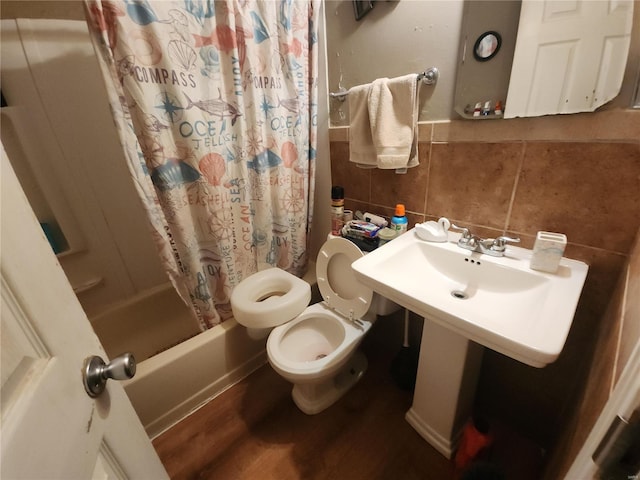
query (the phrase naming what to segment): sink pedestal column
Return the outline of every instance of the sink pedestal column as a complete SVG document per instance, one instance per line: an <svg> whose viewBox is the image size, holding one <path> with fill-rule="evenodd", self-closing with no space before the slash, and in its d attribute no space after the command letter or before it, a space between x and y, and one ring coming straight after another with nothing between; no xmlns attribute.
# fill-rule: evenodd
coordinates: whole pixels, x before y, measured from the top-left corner
<svg viewBox="0 0 640 480"><path fill-rule="evenodd" d="M475 393L484 347L460 335L425 318L424 323L416 383L412 407L407 413L405 418L422 437L447 458L451 458L457 446L462 428L471 415Z"/></svg>

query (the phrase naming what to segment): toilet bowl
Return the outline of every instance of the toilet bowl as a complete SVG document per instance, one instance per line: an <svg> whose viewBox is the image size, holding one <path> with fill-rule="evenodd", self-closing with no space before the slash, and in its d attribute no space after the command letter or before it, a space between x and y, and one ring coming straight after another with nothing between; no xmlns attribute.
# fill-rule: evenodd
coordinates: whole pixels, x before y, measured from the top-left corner
<svg viewBox="0 0 640 480"><path fill-rule="evenodd" d="M357 281L351 267L352 262L365 255L355 244L343 238L329 238L322 247L318 255L316 265L316 278L323 301L305 308L309 301L309 284L282 270L274 268L253 275L243 280L231 294L232 309L238 323L253 329L274 327L267 340L267 353L269 361L276 372L293 384L292 397L297 406L306 414L316 414L330 406L360 379L367 367L366 358L356 349L375 320L378 312L370 308L374 291ZM389 313L390 307L379 301L384 313ZM306 289L297 282L306 283Z"/></svg>

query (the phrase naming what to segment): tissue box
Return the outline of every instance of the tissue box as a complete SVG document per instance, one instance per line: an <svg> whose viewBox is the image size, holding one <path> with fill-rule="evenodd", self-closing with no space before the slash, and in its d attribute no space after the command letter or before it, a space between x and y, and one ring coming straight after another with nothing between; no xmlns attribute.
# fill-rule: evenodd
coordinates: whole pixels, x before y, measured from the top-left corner
<svg viewBox="0 0 640 480"><path fill-rule="evenodd" d="M542 231L537 233L529 268L554 274L557 270L565 249L567 241L567 237L564 234Z"/></svg>

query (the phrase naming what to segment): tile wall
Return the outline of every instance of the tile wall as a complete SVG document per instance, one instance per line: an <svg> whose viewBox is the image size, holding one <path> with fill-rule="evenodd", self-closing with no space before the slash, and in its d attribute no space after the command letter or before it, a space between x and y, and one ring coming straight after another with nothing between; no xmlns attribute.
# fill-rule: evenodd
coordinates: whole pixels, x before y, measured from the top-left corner
<svg viewBox="0 0 640 480"><path fill-rule="evenodd" d="M596 344L594 357L589 367L586 382L580 390L576 404L570 413L560 434L560 438L548 464L544 478L549 480L564 478L607 402L628 363L634 349L640 342L640 265L640 229L633 249L624 267L601 324Z"/></svg>
<svg viewBox="0 0 640 480"><path fill-rule="evenodd" d="M501 121L456 121L420 125L419 146L420 164L402 176L386 170L362 170L349 162L348 128L335 128L330 131L332 183L345 186L345 208L390 216L396 203L405 203L410 224L445 216L458 225L468 226L476 234L494 237L504 233L521 238L525 247L531 248L537 231L543 230L566 233L569 243L565 256L588 262L590 270L575 320L563 353L555 363L543 369L530 367L489 350L485 353L476 403L480 411L508 422L543 447L551 447L567 410L571 409L575 393L584 382L583 372L591 358L600 322L640 225L640 111L616 110L598 113Z"/></svg>

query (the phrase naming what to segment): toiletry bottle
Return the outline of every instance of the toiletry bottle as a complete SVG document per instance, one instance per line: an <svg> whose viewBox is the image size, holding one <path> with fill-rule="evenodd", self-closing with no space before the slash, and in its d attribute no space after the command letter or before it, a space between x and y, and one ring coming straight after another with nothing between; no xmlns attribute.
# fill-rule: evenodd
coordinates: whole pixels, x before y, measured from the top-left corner
<svg viewBox="0 0 640 480"><path fill-rule="evenodd" d="M331 231L332 235L340 236L344 221L344 189L340 186L333 186L331 190Z"/></svg>
<svg viewBox="0 0 640 480"><path fill-rule="evenodd" d="M495 108L495 112L494 110L495 115L501 115L503 114L503 110L501 101L499 99L496 103Z"/></svg>
<svg viewBox="0 0 640 480"><path fill-rule="evenodd" d="M405 208L404 204L397 204L395 208L395 213L391 220L390 228L396 230L398 236L403 233L407 231L408 221L405 215Z"/></svg>

